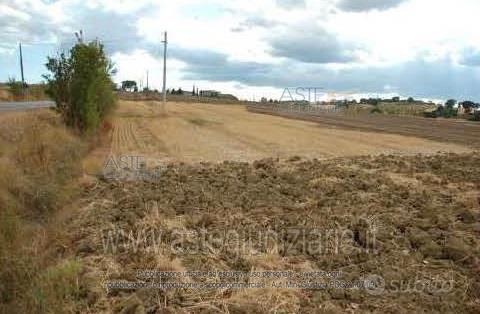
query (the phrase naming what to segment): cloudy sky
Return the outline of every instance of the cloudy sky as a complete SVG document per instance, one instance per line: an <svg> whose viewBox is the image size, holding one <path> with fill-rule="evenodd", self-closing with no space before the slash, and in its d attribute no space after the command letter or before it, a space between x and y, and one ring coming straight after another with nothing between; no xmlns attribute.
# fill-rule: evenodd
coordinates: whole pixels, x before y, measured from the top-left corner
<svg viewBox="0 0 480 314"><path fill-rule="evenodd" d="M480 100L480 39L477 22L480 5L478 0L262 0L251 1L231 0L169 0L0 0L0 81L13 76L19 79L18 43L23 42L26 78L30 82L41 81L46 57L69 47L74 41L73 31L83 29L87 39L99 38L103 41L118 70L115 81L130 79L146 82L146 71L149 70L150 86L160 89L162 84L162 32L167 29L169 36L168 69L168 87L191 90L194 83L202 89L216 89L250 99L263 97L280 98L285 88L305 87L318 87L338 98L342 95L396 95L430 99L444 99L448 98Z"/></svg>

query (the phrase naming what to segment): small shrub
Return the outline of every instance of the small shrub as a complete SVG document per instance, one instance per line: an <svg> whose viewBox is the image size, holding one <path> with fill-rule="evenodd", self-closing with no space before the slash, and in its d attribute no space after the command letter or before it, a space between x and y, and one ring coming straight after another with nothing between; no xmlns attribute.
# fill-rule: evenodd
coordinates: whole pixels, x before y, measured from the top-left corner
<svg viewBox="0 0 480 314"><path fill-rule="evenodd" d="M10 92L15 98L18 98L22 96L23 94L23 87L22 82L18 81L17 81L13 78L9 78L8 84Z"/></svg>
<svg viewBox="0 0 480 314"><path fill-rule="evenodd" d="M61 113L67 125L76 129L84 133L92 133L100 126L102 121L114 106L115 102L113 91L113 83L110 76L113 72L113 65L105 54L103 47L98 41L94 41L85 45L83 42L77 43L70 51L69 55L62 54L56 58L49 58L46 67L52 73L49 75L44 75L48 83L47 94L55 100L57 106L57 110Z"/></svg>

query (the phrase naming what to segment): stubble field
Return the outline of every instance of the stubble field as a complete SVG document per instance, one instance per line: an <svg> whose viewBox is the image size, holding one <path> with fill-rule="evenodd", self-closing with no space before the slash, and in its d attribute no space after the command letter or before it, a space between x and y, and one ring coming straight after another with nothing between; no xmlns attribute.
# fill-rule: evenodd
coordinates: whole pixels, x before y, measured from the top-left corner
<svg viewBox="0 0 480 314"><path fill-rule="evenodd" d="M251 113L241 106L169 103L166 108L155 102L121 102L111 120L103 126L105 136L83 161L83 169L77 169L84 150L74 136L65 130L56 113L44 111L24 113L1 114L0 160L7 175L2 182L0 200L9 210L0 212L5 227L0 234L1 260L0 310L22 309L33 312L112 313L407 313L415 312L474 313L480 312L480 183L478 173L480 161L474 145L434 141L418 136L362 131ZM22 232L12 240L12 212L26 221L17 229Z"/></svg>
<svg viewBox="0 0 480 314"><path fill-rule="evenodd" d="M166 108L155 102L122 102L113 119L109 144L92 154L91 159L97 163L107 156L142 156L147 168L122 170L132 174L128 179L98 174L96 180L86 184L79 214L72 219L70 252L85 269L79 283L88 296L76 305L92 312L250 313L373 312L405 313L412 312L478 312L479 306L480 183L476 174L480 161L473 148L466 145L434 141L419 137L335 128L325 125L250 113L240 106L169 103ZM178 288L167 288L161 284L176 284ZM133 283L143 286L135 288L124 286ZM147 269L158 273L144 276ZM231 284L244 284L241 288L233 288ZM231 278L228 272L241 272ZM319 275L323 271L336 276Z"/></svg>
<svg viewBox="0 0 480 314"><path fill-rule="evenodd" d="M248 112L243 105L217 105L186 103L169 103L164 108L160 102L136 102L122 101L112 122L113 131L109 142L99 154L104 157L109 154L118 155L140 155L145 158L147 165L153 166L170 162L200 162L204 161L219 162L226 160L237 161L252 161L264 158L288 158L294 156L300 156L310 158L326 158L348 156L387 154L410 155L419 153L430 154L440 151L461 153L472 151L468 145L453 143L444 143L419 137L412 133L408 136L378 132L342 129L316 123L294 120Z"/></svg>

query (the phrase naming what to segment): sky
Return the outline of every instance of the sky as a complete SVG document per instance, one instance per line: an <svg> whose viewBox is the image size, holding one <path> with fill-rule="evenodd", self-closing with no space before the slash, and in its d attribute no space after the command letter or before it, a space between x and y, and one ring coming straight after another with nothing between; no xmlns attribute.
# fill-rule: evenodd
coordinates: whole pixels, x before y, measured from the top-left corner
<svg viewBox="0 0 480 314"><path fill-rule="evenodd" d="M0 81L5 81L10 77L20 78L18 44L22 42L26 82L39 82L47 71L45 67L46 58L68 50L75 41L74 32L82 28L86 40L101 39L117 70L115 82L131 79L145 86L148 70L150 87L161 90L163 60L162 33L168 31L167 88L191 90L194 84L201 89L213 89L233 94L243 99L281 98L287 90L317 88L327 98L356 98L360 96L385 97L397 96L440 101L450 98L480 101L480 38L476 21L480 7L479 0L260 0L252 1L230 0L169 0L0 0Z"/></svg>

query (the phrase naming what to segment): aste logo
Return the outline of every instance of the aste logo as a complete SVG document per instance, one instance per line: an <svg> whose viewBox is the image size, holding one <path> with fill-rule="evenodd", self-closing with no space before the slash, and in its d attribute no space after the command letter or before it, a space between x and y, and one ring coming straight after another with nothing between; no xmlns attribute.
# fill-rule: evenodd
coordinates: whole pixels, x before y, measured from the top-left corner
<svg viewBox="0 0 480 314"><path fill-rule="evenodd" d="M102 169L103 177L107 179L124 180L154 180L159 178L161 174L162 168L157 167L153 169L148 169L145 160L143 156L124 155L122 156L109 156L106 160Z"/></svg>
<svg viewBox="0 0 480 314"><path fill-rule="evenodd" d="M286 87L284 90L280 98L280 102L285 101L293 101L291 102L300 101L316 102L320 100L325 96L325 92L319 92L324 89L320 87L300 87L292 88Z"/></svg>
<svg viewBox="0 0 480 314"><path fill-rule="evenodd" d="M125 155L123 156L111 156L105 161L104 165L104 169L117 169L115 170L124 169L138 170L145 167L145 161L143 156L131 156Z"/></svg>

